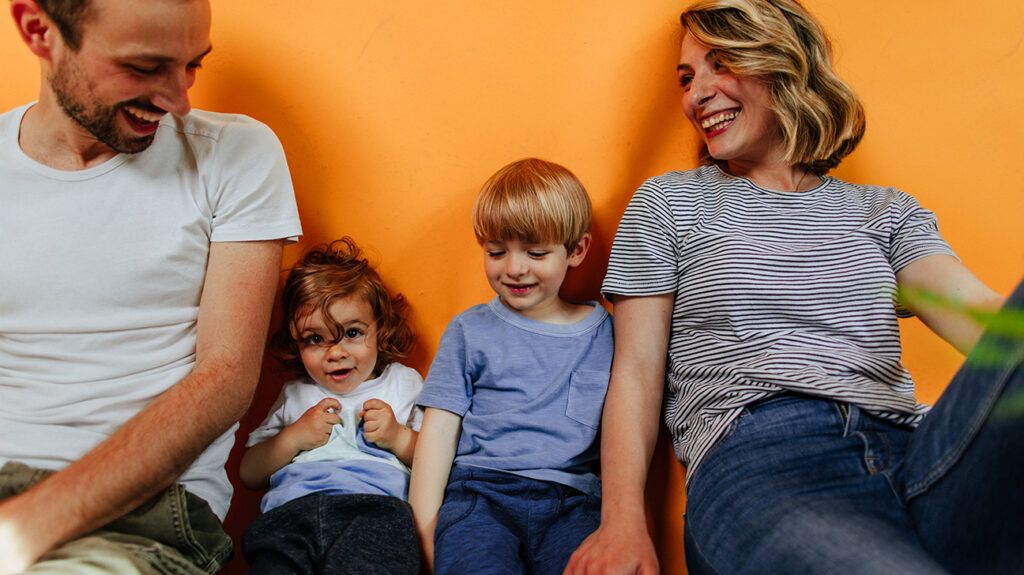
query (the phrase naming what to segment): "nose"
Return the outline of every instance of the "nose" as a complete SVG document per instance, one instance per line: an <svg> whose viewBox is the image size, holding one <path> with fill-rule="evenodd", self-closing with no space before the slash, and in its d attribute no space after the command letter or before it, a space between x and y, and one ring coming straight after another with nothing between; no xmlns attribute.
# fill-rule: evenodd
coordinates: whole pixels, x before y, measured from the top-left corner
<svg viewBox="0 0 1024 575"><path fill-rule="evenodd" d="M185 67L170 71L152 99L152 104L177 116L184 116L190 111L191 107L188 95L188 91L195 82L195 70Z"/></svg>
<svg viewBox="0 0 1024 575"><path fill-rule="evenodd" d="M333 343L327 350L327 358L331 361L338 361L348 356L347 349L340 340Z"/></svg>
<svg viewBox="0 0 1024 575"><path fill-rule="evenodd" d="M691 81L686 97L690 106L695 107L701 107L707 104L715 94L715 87L713 83L699 74L695 74Z"/></svg>
<svg viewBox="0 0 1024 575"><path fill-rule="evenodd" d="M506 274L510 277L519 277L526 274L528 270L526 255L513 253L507 258L506 265Z"/></svg>

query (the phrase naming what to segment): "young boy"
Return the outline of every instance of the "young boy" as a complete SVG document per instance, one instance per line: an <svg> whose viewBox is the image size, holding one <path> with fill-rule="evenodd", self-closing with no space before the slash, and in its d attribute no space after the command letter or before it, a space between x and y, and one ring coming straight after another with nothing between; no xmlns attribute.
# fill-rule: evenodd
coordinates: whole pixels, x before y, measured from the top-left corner
<svg viewBox="0 0 1024 575"><path fill-rule="evenodd" d="M410 497L427 564L440 574L494 572L561 573L575 548L599 525L600 512L597 435L610 371L613 348L612 319L596 301L578 305L561 299L558 292L568 269L580 265L590 245L590 201L580 182L563 166L527 158L502 168L484 184L474 207L474 232L484 251L484 273L498 297L459 314L447 327L418 403L426 409L414 461Z"/></svg>

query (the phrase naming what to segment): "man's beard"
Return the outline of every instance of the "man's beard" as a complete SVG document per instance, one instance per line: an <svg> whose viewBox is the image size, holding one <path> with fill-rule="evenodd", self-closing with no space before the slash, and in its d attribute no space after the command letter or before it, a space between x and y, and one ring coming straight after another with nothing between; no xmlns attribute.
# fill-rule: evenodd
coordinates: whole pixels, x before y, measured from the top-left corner
<svg viewBox="0 0 1024 575"><path fill-rule="evenodd" d="M145 109L154 109L148 102L125 101L109 106L102 104L95 100L86 82L80 75L74 64L65 58L55 68L48 79L58 104L68 116L102 143L119 153L132 154L142 152L151 145L155 137L155 133L143 136L122 133L118 128L118 118L126 104ZM78 95L85 93L85 97L79 100Z"/></svg>

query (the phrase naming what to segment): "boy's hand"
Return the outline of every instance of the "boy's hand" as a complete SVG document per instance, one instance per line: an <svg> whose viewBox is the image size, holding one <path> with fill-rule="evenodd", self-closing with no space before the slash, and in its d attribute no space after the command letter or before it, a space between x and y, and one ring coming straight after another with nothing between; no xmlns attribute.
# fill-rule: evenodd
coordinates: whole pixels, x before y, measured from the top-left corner
<svg viewBox="0 0 1024 575"><path fill-rule="evenodd" d="M397 422L394 412L389 404L379 399L370 399L365 402L359 416L364 420L364 431L366 440L375 444L382 449L393 450L399 435L405 427Z"/></svg>
<svg viewBox="0 0 1024 575"><path fill-rule="evenodd" d="M325 398L309 409L295 422L282 430L281 434L287 434L289 443L299 451L306 451L324 445L330 437L334 425L342 422L339 414L341 407L340 402L332 398Z"/></svg>

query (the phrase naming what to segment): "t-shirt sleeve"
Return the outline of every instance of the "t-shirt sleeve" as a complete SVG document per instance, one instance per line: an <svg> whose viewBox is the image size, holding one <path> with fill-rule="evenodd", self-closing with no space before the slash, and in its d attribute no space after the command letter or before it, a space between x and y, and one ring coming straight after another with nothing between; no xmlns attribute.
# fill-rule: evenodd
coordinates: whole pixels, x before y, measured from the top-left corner
<svg viewBox="0 0 1024 575"><path fill-rule="evenodd" d="M469 373L465 332L462 324L457 317L447 327L442 337L438 351L431 365L418 402L420 406L443 409L463 417L471 405L472 391L472 381Z"/></svg>
<svg viewBox="0 0 1024 575"><path fill-rule="evenodd" d="M894 272L898 272L912 262L923 257L938 254L956 255L948 244L940 235L936 218L934 213L920 206L916 199L907 194L900 192L893 206L893 220L889 259Z"/></svg>
<svg viewBox="0 0 1024 575"><path fill-rule="evenodd" d="M952 249L939 233L937 221L934 213L920 206L914 197L899 191L892 208L892 233L890 239L890 247L889 260L894 272L898 272L913 261L930 255L945 254L957 257ZM913 312L901 301L897 299L895 307L897 316L903 318L913 317Z"/></svg>
<svg viewBox="0 0 1024 575"><path fill-rule="evenodd" d="M213 212L211 241L218 242L267 240L285 238L293 240L302 233L291 179L283 148L276 136L267 126L250 118L241 117L225 126L212 153L208 169L210 201Z"/></svg>
<svg viewBox="0 0 1024 575"><path fill-rule="evenodd" d="M405 425L417 432L420 431L423 418L423 409L419 405L415 405L410 412L409 417Z"/></svg>
<svg viewBox="0 0 1024 575"><path fill-rule="evenodd" d="M663 191L655 179L650 179L641 186L634 195L621 218L614 240L607 271L600 291L610 301L617 295L654 295L675 292L678 280L677 270L678 253L677 238L672 210Z"/></svg>
<svg viewBox="0 0 1024 575"><path fill-rule="evenodd" d="M415 431L419 432L423 416L423 410L417 405L417 401L423 389L423 379L417 371L406 367L402 372L402 387L404 396L403 401L403 405L408 405L408 415L402 423Z"/></svg>
<svg viewBox="0 0 1024 575"><path fill-rule="evenodd" d="M289 385L286 385L282 390L266 418L260 425L250 433L245 447L251 447L277 435L285 426L289 424L286 420L286 407Z"/></svg>

